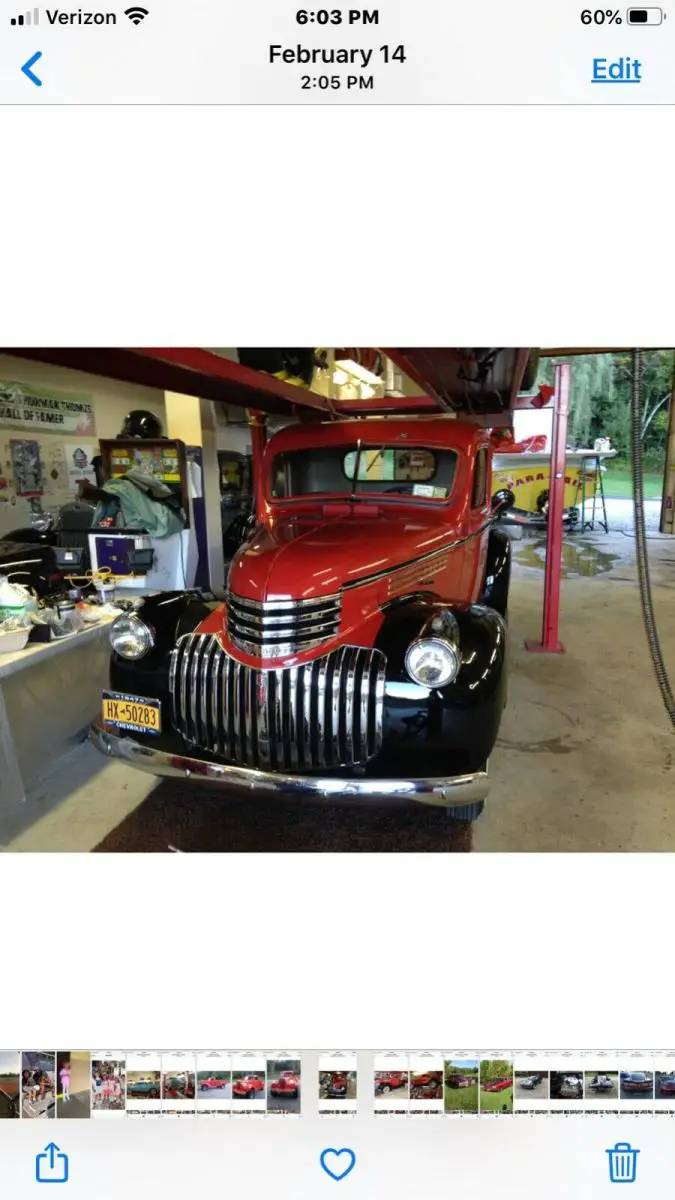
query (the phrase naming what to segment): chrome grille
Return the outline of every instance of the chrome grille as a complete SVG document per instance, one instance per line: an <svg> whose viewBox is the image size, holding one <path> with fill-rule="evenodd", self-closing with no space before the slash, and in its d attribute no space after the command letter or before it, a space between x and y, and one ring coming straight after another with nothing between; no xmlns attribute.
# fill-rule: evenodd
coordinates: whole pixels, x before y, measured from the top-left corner
<svg viewBox="0 0 675 1200"><path fill-rule="evenodd" d="M180 638L171 656L169 679L174 726L190 744L244 766L281 771L349 767L365 764L381 749L386 659L379 650L347 646L303 666L265 670L243 666L227 655L214 635L189 634Z"/></svg>
<svg viewBox="0 0 675 1200"><path fill-rule="evenodd" d="M229 592L227 607L228 631L233 644L253 656L268 658L281 657L316 647L337 634L340 626L341 598L339 594L317 600L291 601L282 600L259 602Z"/></svg>

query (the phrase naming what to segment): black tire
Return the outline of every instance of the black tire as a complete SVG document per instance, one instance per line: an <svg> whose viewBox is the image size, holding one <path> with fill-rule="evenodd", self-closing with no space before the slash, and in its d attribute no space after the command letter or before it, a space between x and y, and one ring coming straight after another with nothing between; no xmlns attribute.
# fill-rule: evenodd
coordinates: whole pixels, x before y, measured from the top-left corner
<svg viewBox="0 0 675 1200"><path fill-rule="evenodd" d="M549 489L544 489L539 494L536 501L537 510L537 514L544 517L548 524L549 512Z"/></svg>
<svg viewBox="0 0 675 1200"><path fill-rule="evenodd" d="M458 821L475 821L483 812L485 805L485 801L480 801L475 804L455 807L447 810L450 819Z"/></svg>

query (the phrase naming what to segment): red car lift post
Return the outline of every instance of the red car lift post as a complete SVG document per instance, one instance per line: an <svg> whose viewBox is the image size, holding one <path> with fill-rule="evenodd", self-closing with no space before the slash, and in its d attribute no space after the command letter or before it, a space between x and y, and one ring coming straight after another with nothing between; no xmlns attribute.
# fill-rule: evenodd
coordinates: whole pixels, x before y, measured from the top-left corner
<svg viewBox="0 0 675 1200"><path fill-rule="evenodd" d="M266 442L266 418L264 413L256 410L249 410L249 426L251 439L252 461L251 459L255 517L258 524L262 523L265 510L264 487L264 478L262 468L262 463Z"/></svg>
<svg viewBox="0 0 675 1200"><path fill-rule="evenodd" d="M551 455L544 593L542 633L541 643L527 638L524 645L528 651L543 653L565 653L565 648L559 641L560 588L563 532L564 482L570 395L571 363L560 363L555 365L555 389L553 403L552 449Z"/></svg>

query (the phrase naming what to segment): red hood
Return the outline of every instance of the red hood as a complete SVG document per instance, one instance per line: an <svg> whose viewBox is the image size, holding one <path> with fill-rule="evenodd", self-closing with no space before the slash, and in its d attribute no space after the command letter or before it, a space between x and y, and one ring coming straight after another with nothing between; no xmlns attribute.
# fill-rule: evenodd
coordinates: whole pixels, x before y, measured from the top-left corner
<svg viewBox="0 0 675 1200"><path fill-rule="evenodd" d="M367 510L356 508L354 516L285 517L257 531L252 541L241 549L234 560L229 582L234 593L255 600L285 599L306 600L333 594L344 584L377 574L386 574L394 568L451 543L457 535L457 521L448 522L447 509L441 514L420 510L419 514Z"/></svg>

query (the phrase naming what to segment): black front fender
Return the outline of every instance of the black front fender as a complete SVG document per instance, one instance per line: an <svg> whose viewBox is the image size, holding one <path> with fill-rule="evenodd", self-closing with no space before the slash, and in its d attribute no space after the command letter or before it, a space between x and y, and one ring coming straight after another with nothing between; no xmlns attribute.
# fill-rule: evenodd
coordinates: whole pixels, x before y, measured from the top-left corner
<svg viewBox="0 0 675 1200"><path fill-rule="evenodd" d="M429 597L418 597L388 610L376 644L386 655L384 754L405 758L411 770L411 755L417 754L435 764L435 773L441 774L450 758L469 771L483 765L494 748L504 705L506 684L506 625L499 613L484 605L461 606L445 605ZM431 626L433 619L449 610L457 622L461 666L456 680L442 689L427 689L410 680L405 667L405 654L410 643L420 637L434 635Z"/></svg>
<svg viewBox="0 0 675 1200"><path fill-rule="evenodd" d="M438 691L448 706L471 706L495 693L505 664L506 638L505 622L497 611L484 604L465 606L446 604L428 597L421 597L387 609L375 646L387 656L387 681L411 682L405 666L406 651L412 642L421 638L438 636L432 627L435 620L447 612L451 613L457 624L461 667L456 680Z"/></svg>
<svg viewBox="0 0 675 1200"><path fill-rule="evenodd" d="M221 603L206 597L198 591L166 592L147 599L138 611L138 616L153 629L155 641L153 648L144 658L134 661L127 660L112 652L110 670L110 685L112 690L129 695L156 698L162 701L163 706L169 702L168 685L169 658L178 638L183 634L191 632Z"/></svg>
<svg viewBox="0 0 675 1200"><path fill-rule="evenodd" d="M511 570L511 542L507 534L502 530L493 527L489 534L481 603L493 608L505 618L507 613Z"/></svg>

